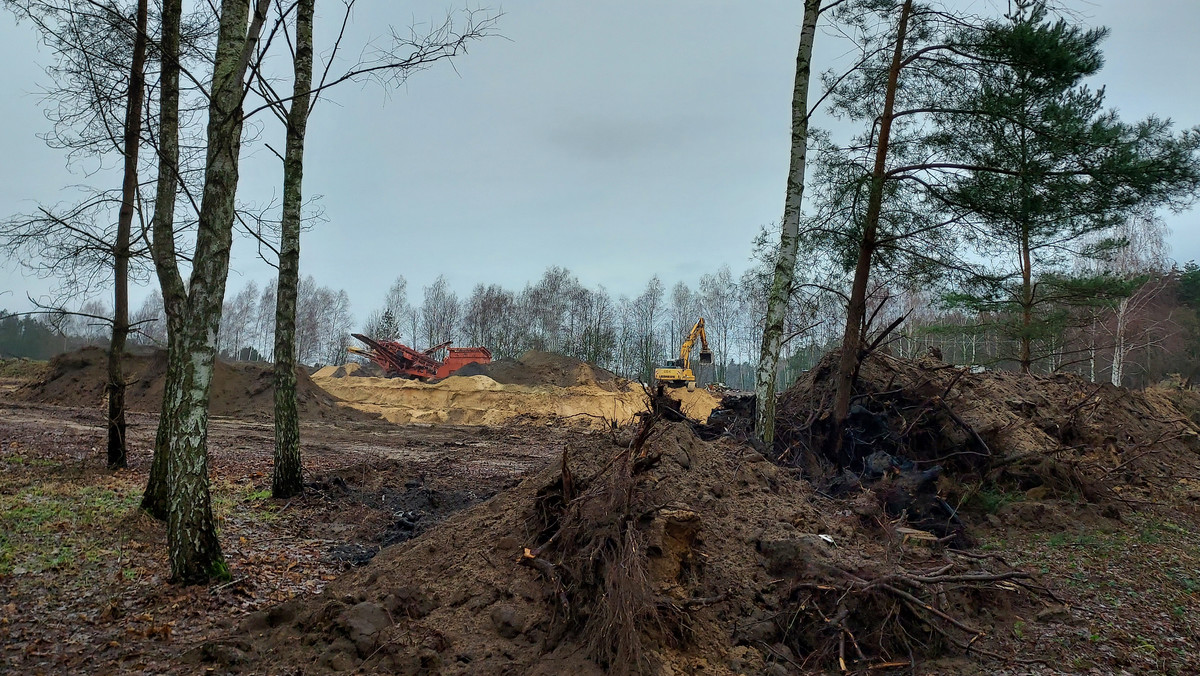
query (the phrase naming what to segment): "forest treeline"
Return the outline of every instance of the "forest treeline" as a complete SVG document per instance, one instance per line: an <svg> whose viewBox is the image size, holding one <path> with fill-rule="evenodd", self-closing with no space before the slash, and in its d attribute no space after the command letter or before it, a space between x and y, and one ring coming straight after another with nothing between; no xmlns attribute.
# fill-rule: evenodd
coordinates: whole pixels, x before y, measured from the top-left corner
<svg viewBox="0 0 1200 676"><path fill-rule="evenodd" d="M648 381L654 368L675 357L681 340L699 316L705 317L716 360L699 374L700 379L746 390L752 388L765 299L762 268L735 276L728 266L702 276L696 288L680 281L669 287L655 275L637 296L613 295L604 286L588 287L566 268L555 266L517 291L497 284L476 284L470 294L459 296L444 276L410 294L406 278L398 277L365 318L356 320L348 293L319 285L311 275L301 280L297 310L297 359L307 365L341 364L354 357L346 352L355 331L421 348L445 342L487 346L496 358L516 357L526 350L550 351L591 362L629 378ZM1063 297L1045 304L1034 345L1035 373L1070 372L1094 381L1141 387L1170 379L1193 380L1200 365L1200 267L1192 261L1180 267L1160 259L1109 277L1126 281L1122 296ZM1020 345L1014 334L1018 317L998 312L971 312L952 305L954 289L936 290L886 290L888 314L906 317L886 344L898 356L917 357L936 351L947 363L1016 370ZM221 356L229 360L271 361L276 288L251 281L227 296L219 341ZM39 359L86 344L105 345L109 325L92 317L67 315L55 320L13 316L0 321L0 354ZM840 336L838 306L808 295L806 307L795 308L793 324L806 329L788 340L779 374L786 384L835 347ZM164 345L166 336L161 298L152 293L132 315L133 345ZM79 309L86 315L104 317L111 311L93 300ZM1081 267L1076 280L1086 280L1093 272Z"/></svg>

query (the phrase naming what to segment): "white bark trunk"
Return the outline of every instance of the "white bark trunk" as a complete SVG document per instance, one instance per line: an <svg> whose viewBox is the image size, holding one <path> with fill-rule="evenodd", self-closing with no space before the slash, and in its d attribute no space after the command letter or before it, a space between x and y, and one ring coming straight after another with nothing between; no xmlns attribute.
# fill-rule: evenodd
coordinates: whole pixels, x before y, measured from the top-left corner
<svg viewBox="0 0 1200 676"><path fill-rule="evenodd" d="M1114 339L1113 358L1111 372L1111 384L1121 387L1123 380L1123 368L1125 357L1128 351L1126 343L1126 327L1128 314L1129 298L1127 297L1120 300L1116 309L1116 325Z"/></svg>
<svg viewBox="0 0 1200 676"><path fill-rule="evenodd" d="M808 130L808 95L811 71L811 59L816 26L820 11L820 0L805 0L804 16L798 50L793 99L792 124L792 151L783 219L781 223L780 248L777 256L774 277L769 294L760 356L755 375L756 409L755 434L768 445L773 444L774 432L775 398L778 363L782 347L786 315L791 295L799 241L799 224L804 187Z"/></svg>

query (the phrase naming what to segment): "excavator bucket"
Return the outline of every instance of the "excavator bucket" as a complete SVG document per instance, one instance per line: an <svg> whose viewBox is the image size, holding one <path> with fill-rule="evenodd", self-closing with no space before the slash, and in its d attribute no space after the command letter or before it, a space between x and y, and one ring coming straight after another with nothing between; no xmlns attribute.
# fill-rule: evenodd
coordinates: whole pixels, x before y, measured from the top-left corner
<svg viewBox="0 0 1200 676"><path fill-rule="evenodd" d="M713 364L713 354L711 350L704 350L702 349L699 353L699 362L702 364Z"/></svg>

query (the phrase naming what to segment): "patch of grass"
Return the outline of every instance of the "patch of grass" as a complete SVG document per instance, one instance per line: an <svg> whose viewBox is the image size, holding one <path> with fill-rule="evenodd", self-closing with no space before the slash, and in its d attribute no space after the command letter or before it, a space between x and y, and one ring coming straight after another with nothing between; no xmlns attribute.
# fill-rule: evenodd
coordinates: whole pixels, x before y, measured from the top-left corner
<svg viewBox="0 0 1200 676"><path fill-rule="evenodd" d="M1200 578L1189 575L1176 571L1167 571L1167 577L1184 591L1188 594L1195 594L1200 593Z"/></svg>
<svg viewBox="0 0 1200 676"><path fill-rule="evenodd" d="M247 495L246 499L250 501L259 501L269 499L272 495L272 491L268 489L261 490L252 492Z"/></svg>
<svg viewBox="0 0 1200 676"><path fill-rule="evenodd" d="M15 454L4 457L4 460L9 463L22 466L45 468L52 468L61 467L62 463L51 459L34 457L27 457L23 455Z"/></svg>
<svg viewBox="0 0 1200 676"><path fill-rule="evenodd" d="M1174 536L1185 535L1187 531L1171 521L1150 519L1144 522L1139 530L1138 537L1140 542L1152 545L1161 543L1165 538L1170 539Z"/></svg>
<svg viewBox="0 0 1200 676"><path fill-rule="evenodd" d="M973 493L964 506L969 510L987 514L995 514L1006 505L1024 500L1024 495L1019 492L1008 491L995 486L991 486L986 488L982 488Z"/></svg>
<svg viewBox="0 0 1200 676"><path fill-rule="evenodd" d="M0 495L0 574L11 574L17 570L39 573L48 570L73 570L82 564L96 565L111 553L99 547L98 531L138 506L139 497L133 493L103 486L53 482L25 487L10 495Z"/></svg>

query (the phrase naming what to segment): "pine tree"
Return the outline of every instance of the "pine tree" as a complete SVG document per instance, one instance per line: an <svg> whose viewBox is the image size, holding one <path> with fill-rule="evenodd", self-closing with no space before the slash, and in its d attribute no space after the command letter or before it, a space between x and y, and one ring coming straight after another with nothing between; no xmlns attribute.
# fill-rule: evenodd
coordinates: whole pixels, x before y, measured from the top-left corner
<svg viewBox="0 0 1200 676"><path fill-rule="evenodd" d="M1097 297L1121 297L1126 282L1110 275L1072 281L1065 279L1065 267L1077 257L1105 257L1126 243L1119 238L1103 236L1137 209L1187 202L1200 182L1200 134L1193 130L1174 136L1170 122L1153 117L1135 124L1123 123L1114 111L1104 111L1104 90L1091 90L1081 82L1097 73L1103 64L1100 44L1108 32L1049 20L1042 2L1022 4L1007 22L990 31L979 48L982 55L1004 65L956 104L985 114L953 117L933 143L962 167L987 166L994 170L958 173L939 197L949 205L970 212L973 241L995 260L1018 259L1017 269L975 269L961 292L948 296L950 304L1012 317L1000 327L1019 343L1018 364L1027 373L1039 358L1033 349L1039 340L1057 333L1064 303L1084 304Z"/></svg>

